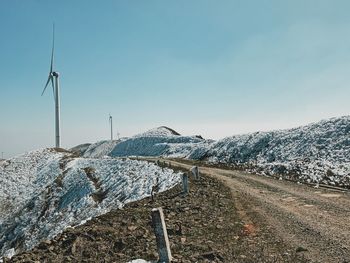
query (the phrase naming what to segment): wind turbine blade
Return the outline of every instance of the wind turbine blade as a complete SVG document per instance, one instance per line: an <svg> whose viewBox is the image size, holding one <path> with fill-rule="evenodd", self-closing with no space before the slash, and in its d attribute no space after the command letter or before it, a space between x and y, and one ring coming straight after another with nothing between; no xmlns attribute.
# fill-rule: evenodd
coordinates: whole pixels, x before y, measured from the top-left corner
<svg viewBox="0 0 350 263"><path fill-rule="evenodd" d="M52 77L50 74L49 76L43 91L41 95L42 97L50 81L50 78L53 82Z"/></svg>
<svg viewBox="0 0 350 263"><path fill-rule="evenodd" d="M54 50L55 34L55 27L53 23L53 38L52 49L51 60L50 69L50 73L53 72L54 56Z"/></svg>

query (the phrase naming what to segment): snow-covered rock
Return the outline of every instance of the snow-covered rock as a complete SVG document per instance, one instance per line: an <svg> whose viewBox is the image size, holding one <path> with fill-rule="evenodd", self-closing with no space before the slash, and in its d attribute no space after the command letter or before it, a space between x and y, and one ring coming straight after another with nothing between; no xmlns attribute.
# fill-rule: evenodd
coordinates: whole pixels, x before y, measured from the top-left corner
<svg viewBox="0 0 350 263"><path fill-rule="evenodd" d="M52 149L45 149L43 150L39 150L24 154L23 155L6 160L0 167L0 224L9 214L9 212L14 213L22 209L25 202L33 195L52 183L56 178L60 170L60 159L64 156L64 152L58 152Z"/></svg>
<svg viewBox="0 0 350 263"><path fill-rule="evenodd" d="M15 248L16 253L33 247L41 241L52 238L69 226L75 226L91 218L105 213L115 208L120 208L126 203L138 200L151 195L152 187L159 182L159 191L163 191L172 187L180 181L180 176L169 169L163 169L151 163L127 159L103 158L77 158L70 152L58 152L52 148L31 152L9 160L0 168L0 256Z"/></svg>

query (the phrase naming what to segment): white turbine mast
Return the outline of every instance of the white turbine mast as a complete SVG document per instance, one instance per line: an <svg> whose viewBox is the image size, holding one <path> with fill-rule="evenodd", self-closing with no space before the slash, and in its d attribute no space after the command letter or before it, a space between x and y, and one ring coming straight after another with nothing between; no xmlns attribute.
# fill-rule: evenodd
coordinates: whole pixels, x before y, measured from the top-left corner
<svg viewBox="0 0 350 263"><path fill-rule="evenodd" d="M48 79L45 86L41 96L43 95L49 83L51 82L54 97L55 101L55 144L56 148L60 148L60 94L59 77L59 73L53 69L54 65L54 56L55 28L53 24L53 42L52 47L51 58L50 69Z"/></svg>
<svg viewBox="0 0 350 263"><path fill-rule="evenodd" d="M110 132L111 140L113 140L113 120L111 115L109 113L109 120L110 128Z"/></svg>

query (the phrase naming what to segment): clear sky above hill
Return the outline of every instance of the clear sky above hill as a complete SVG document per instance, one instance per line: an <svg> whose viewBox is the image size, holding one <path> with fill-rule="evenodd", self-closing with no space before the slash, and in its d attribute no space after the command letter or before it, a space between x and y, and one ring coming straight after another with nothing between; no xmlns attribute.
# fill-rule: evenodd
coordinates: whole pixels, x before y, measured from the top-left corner
<svg viewBox="0 0 350 263"><path fill-rule="evenodd" d="M52 37L52 22L56 27L56 62L55 69L61 73L61 101L62 143L64 147L109 138L108 114L113 114L115 132L119 131L121 136L129 136L157 126L166 125L184 134L200 134L204 137L215 139L244 132L292 127L334 116L348 115L350 111L350 1L296 0L215 1L203 0L92 1L1 0L0 5L0 92L0 150L6 158L28 150L54 146L54 103L51 90L41 97L41 93L48 76Z"/></svg>

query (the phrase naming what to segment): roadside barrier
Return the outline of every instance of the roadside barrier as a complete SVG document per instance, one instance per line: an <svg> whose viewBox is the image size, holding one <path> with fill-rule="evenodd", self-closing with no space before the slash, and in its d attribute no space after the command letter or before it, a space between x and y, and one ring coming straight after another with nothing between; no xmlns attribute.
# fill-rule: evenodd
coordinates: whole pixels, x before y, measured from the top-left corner
<svg viewBox="0 0 350 263"><path fill-rule="evenodd" d="M182 177L183 193L185 195L187 195L189 193L188 178L188 173L183 173Z"/></svg>
<svg viewBox="0 0 350 263"><path fill-rule="evenodd" d="M197 166L193 166L190 170L195 180L199 180L200 179L199 174L199 168Z"/></svg>

